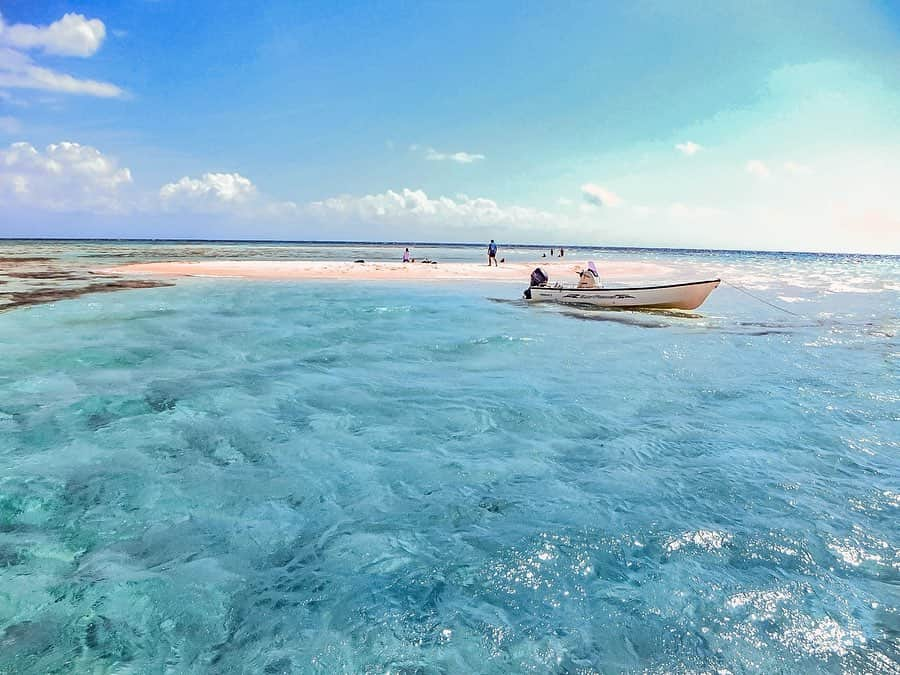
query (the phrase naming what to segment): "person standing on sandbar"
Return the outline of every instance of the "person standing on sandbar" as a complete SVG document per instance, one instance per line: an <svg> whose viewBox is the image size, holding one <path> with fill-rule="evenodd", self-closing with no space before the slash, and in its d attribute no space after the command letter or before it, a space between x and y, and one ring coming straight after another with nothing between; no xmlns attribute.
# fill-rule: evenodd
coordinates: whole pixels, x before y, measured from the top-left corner
<svg viewBox="0 0 900 675"><path fill-rule="evenodd" d="M497 245L492 238L488 247L488 264L490 267L493 261L494 266L499 266L496 259L497 249Z"/></svg>

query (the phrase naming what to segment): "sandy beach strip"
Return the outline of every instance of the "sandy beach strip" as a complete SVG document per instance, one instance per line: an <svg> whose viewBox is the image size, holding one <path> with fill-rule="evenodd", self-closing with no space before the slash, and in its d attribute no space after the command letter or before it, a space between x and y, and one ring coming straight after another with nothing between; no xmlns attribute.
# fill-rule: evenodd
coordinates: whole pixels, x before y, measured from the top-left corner
<svg viewBox="0 0 900 675"><path fill-rule="evenodd" d="M271 280L400 281L495 281L528 283L531 271L539 265L553 280L573 282L577 280L577 271L586 267L586 261L573 260L564 262L508 262L496 267L489 267L485 264L466 262L455 262L434 264L422 263L376 262L356 263L348 261L196 261L160 262L131 264L98 270L106 273L176 277L214 277ZM672 272L672 268L654 263L635 261L619 261L598 265L603 279L615 280L651 279L666 276Z"/></svg>

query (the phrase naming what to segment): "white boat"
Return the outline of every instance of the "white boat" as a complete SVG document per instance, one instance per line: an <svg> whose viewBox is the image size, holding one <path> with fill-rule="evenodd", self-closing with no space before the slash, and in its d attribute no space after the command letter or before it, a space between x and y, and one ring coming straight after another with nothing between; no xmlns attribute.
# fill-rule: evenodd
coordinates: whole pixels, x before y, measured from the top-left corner
<svg viewBox="0 0 900 675"><path fill-rule="evenodd" d="M719 279L663 285L603 288L595 281L587 283L582 282L578 286L542 283L535 283L535 277L533 272L532 284L524 293L525 298L533 302L550 302L608 308L661 309L671 309L692 310L698 308L720 283ZM537 279L546 278L542 273Z"/></svg>

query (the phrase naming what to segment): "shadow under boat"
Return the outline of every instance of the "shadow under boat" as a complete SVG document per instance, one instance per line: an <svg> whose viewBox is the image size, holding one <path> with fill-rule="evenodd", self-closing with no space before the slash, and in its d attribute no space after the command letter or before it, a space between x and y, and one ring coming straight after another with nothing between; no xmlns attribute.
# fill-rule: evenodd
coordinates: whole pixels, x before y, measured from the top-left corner
<svg viewBox="0 0 900 675"><path fill-rule="evenodd" d="M600 307L588 304L566 303L567 304L544 302L538 303L530 302L524 298L516 299L490 297L486 300L500 304L528 307L584 321L593 321L614 323L649 328L661 328L670 327L678 323L664 319L685 319L692 320L708 318L701 314L680 310L655 309L650 308Z"/></svg>

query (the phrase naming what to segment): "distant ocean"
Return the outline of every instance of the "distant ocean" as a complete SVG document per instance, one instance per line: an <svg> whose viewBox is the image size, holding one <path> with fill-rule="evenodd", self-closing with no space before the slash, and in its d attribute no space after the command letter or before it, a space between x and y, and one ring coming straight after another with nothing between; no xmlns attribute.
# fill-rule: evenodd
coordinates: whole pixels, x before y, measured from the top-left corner
<svg viewBox="0 0 900 675"><path fill-rule="evenodd" d="M523 283L339 283L183 278L170 285L82 295L118 281L96 270L128 262L209 258L399 260L404 244L0 241L0 673L605 672L900 672L900 261L899 257L566 247L567 260L647 260L666 266L673 282L718 275L727 280L695 314L584 311L519 303ZM484 246L419 245L415 255L445 262L482 260ZM500 244L507 260L537 260L547 250Z"/></svg>

